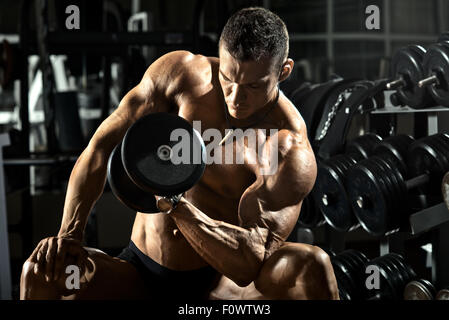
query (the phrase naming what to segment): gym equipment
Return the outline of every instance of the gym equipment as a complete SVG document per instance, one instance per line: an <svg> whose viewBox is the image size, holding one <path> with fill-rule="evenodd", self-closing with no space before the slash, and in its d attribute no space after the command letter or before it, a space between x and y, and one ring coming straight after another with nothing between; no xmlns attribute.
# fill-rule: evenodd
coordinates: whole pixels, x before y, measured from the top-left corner
<svg viewBox="0 0 449 320"><path fill-rule="evenodd" d="M348 171L346 188L351 205L357 218L364 229L369 233L376 236L386 235L399 229L409 211L407 198L409 190L421 188L421 192L427 194L435 194L435 185L439 188L443 176L449 169L449 162L446 156L449 145L449 137L445 134L437 134L417 140L408 147L408 155L407 159L409 176L413 178L406 181L391 158L375 156L359 162Z"/></svg>
<svg viewBox="0 0 449 320"><path fill-rule="evenodd" d="M317 178L313 194L315 200L327 223L336 230L342 232L346 232L354 229L360 224L353 213L350 201L347 195L345 186L346 182L346 174L351 167L361 160L371 155L376 155L385 159L390 159L400 170L401 174L405 175L406 171L405 156L406 156L408 147L414 140L411 136L405 135L399 135L390 137L383 140L376 134L370 133L354 139L348 142L346 148L347 154L335 156L319 164Z"/></svg>
<svg viewBox="0 0 449 320"><path fill-rule="evenodd" d="M365 159L369 157L373 152L374 148L383 140L379 135L372 133L368 133L362 136L358 137L351 140L346 143L345 152L346 154L350 154L359 155Z"/></svg>
<svg viewBox="0 0 449 320"><path fill-rule="evenodd" d="M365 295L368 300L398 300L402 299L405 286L410 282L416 279L416 274L409 264L406 263L404 257L395 253L390 253L371 260L364 266L366 267L370 265L376 267L379 272L380 279L379 280L379 288L367 288L365 285Z"/></svg>
<svg viewBox="0 0 449 320"><path fill-rule="evenodd" d="M365 273L365 264L370 260L362 253L352 249L348 249L337 255L331 256L331 261L338 285L340 298L342 300L363 300L364 296L364 286L366 274Z"/></svg>
<svg viewBox="0 0 449 320"><path fill-rule="evenodd" d="M422 46L416 45L409 45L402 48L395 53L392 58L390 72L391 76L394 80L386 84L386 88L391 90L396 89L396 92L394 96L398 101L396 103L409 106L418 109L428 107L433 104L432 98L425 88L418 86L419 81L423 79L426 74L423 65L423 61L426 51Z"/></svg>
<svg viewBox="0 0 449 320"><path fill-rule="evenodd" d="M341 154L332 157L319 163L317 177L313 191L311 193L320 211L329 225L337 231L346 232L354 229L359 225L353 214L346 193L344 185L345 183L345 175L348 169L357 162L371 154L375 144L382 140L380 136L372 133L369 133L351 140L347 144L346 148L347 154Z"/></svg>
<svg viewBox="0 0 449 320"><path fill-rule="evenodd" d="M436 294L435 300L449 300L449 287L447 287L442 289Z"/></svg>
<svg viewBox="0 0 449 320"><path fill-rule="evenodd" d="M444 201L449 211L449 172L445 174L444 178L443 176L442 187L442 193Z"/></svg>
<svg viewBox="0 0 449 320"><path fill-rule="evenodd" d="M425 279L417 279L412 281L407 284L404 290L404 300L433 300L435 296L436 292L435 288L431 282Z"/></svg>
<svg viewBox="0 0 449 320"><path fill-rule="evenodd" d="M449 42L442 42L433 44L428 48L423 60L424 73L424 77L419 81L418 86L422 88L426 87L437 104L448 107L449 105Z"/></svg>
<svg viewBox="0 0 449 320"><path fill-rule="evenodd" d="M200 134L194 129L188 121L176 115L165 113L153 113L139 119L128 129L122 141L113 151L108 162L108 180L113 192L119 200L132 209L147 213L159 212L156 207L154 195L171 197L184 193L200 180L205 170L205 146Z"/></svg>

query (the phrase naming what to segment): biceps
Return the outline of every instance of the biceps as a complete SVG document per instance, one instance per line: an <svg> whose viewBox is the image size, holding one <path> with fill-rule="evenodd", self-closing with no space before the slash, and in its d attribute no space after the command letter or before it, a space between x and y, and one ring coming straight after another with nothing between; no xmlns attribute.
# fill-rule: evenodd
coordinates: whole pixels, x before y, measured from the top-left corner
<svg viewBox="0 0 449 320"><path fill-rule="evenodd" d="M282 204L282 197L275 194L268 195L266 190L263 185L253 185L245 191L240 201L239 210L239 221L241 226L248 229L252 229L256 230L255 235L261 235L258 239L264 239L266 248L271 246L270 242L280 242L285 241L293 229L298 219L302 202L303 201L299 200L292 204Z"/></svg>

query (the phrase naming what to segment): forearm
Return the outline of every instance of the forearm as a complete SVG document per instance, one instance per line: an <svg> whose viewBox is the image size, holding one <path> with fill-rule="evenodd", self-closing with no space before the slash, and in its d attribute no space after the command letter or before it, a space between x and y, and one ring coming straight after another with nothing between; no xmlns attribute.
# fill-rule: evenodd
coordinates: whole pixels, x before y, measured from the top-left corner
<svg viewBox="0 0 449 320"><path fill-rule="evenodd" d="M267 237L267 233L258 228L247 229L224 222L212 219L198 209L183 198L176 209L170 215L175 221L181 232L194 249L212 266L218 271L234 281L241 286L246 286L256 277L258 273L265 255L265 242Z"/></svg>
<svg viewBox="0 0 449 320"><path fill-rule="evenodd" d="M65 201L61 226L59 231L58 236L69 236L82 241L85 227L91 210L95 203L101 195L105 185L107 168L104 157L98 150L96 152L93 147L88 146L79 157L71 173L68 185Z"/></svg>

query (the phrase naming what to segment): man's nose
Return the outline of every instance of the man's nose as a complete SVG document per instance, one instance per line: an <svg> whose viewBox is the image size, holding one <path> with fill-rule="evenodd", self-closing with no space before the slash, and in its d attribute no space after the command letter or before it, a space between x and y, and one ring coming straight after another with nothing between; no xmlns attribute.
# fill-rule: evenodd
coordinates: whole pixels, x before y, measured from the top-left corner
<svg viewBox="0 0 449 320"><path fill-rule="evenodd" d="M231 102L235 105L237 105L245 100L246 97L245 92L242 86L237 84L233 84L231 94Z"/></svg>

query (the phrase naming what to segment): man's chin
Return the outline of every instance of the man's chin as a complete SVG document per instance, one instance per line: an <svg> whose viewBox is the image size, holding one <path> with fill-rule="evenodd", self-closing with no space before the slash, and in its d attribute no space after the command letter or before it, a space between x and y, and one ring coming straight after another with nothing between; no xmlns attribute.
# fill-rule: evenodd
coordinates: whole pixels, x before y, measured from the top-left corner
<svg viewBox="0 0 449 320"><path fill-rule="evenodd" d="M228 108L229 113L231 116L232 117L236 119L243 120L250 117L249 116L252 114L246 109L240 109Z"/></svg>

